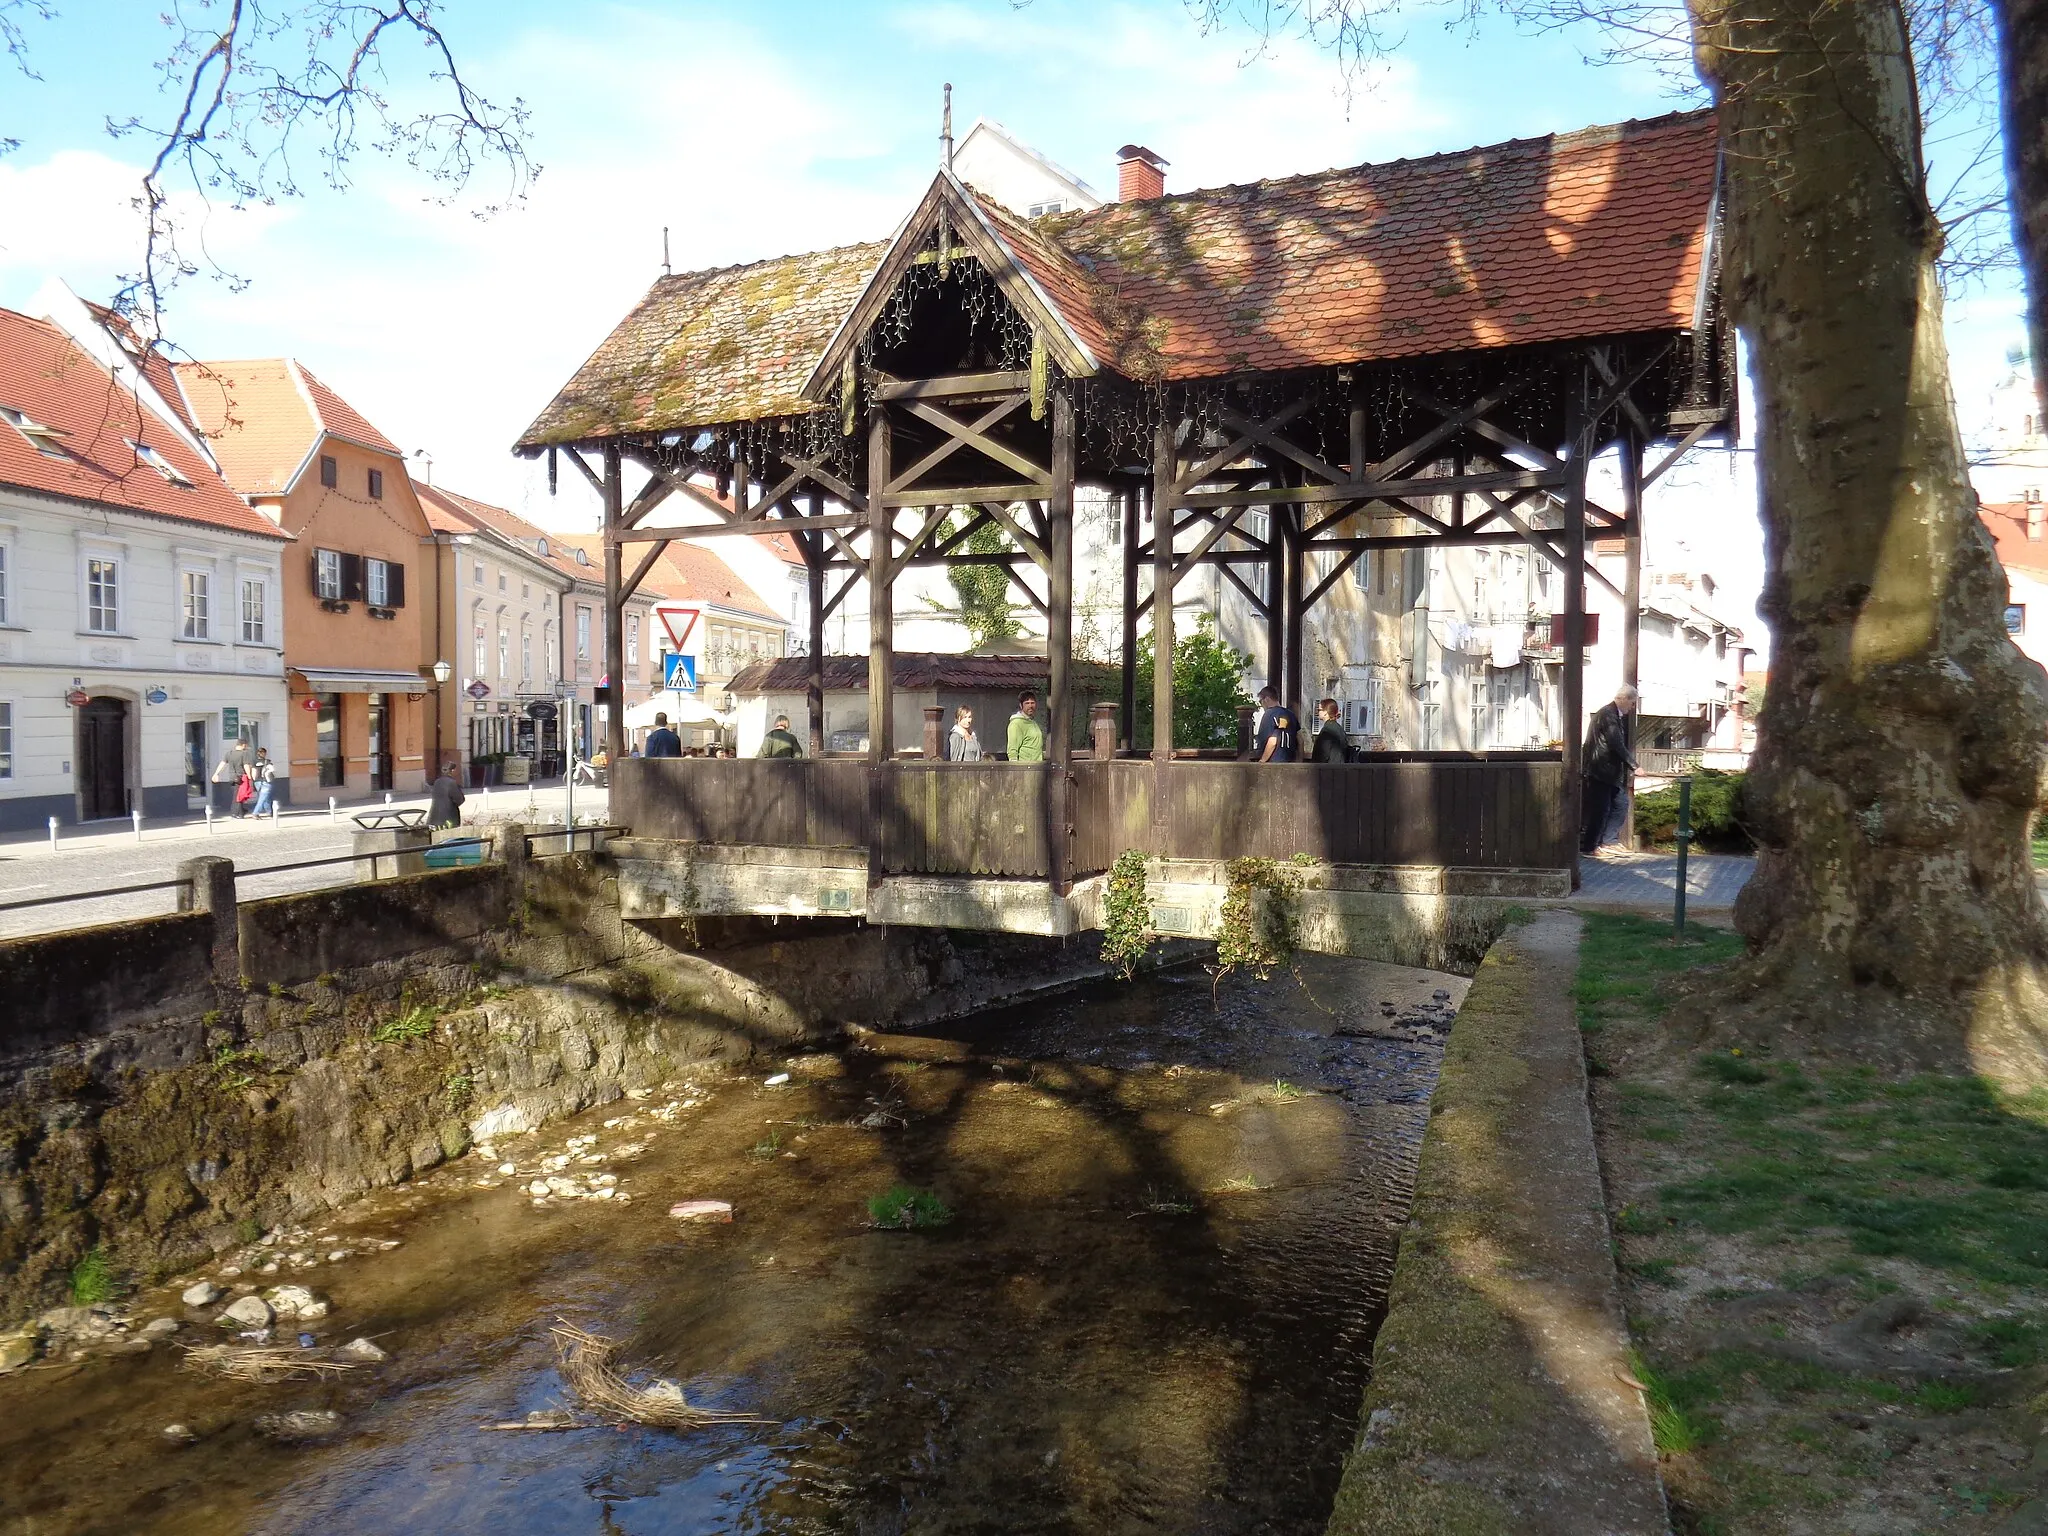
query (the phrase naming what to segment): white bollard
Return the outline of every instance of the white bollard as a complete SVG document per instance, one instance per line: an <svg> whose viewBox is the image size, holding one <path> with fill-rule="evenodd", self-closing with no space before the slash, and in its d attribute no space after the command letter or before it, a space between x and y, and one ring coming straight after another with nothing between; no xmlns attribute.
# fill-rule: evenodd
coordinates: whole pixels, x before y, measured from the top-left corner
<svg viewBox="0 0 2048 1536"><path fill-rule="evenodd" d="M384 803L388 806L394 804L394 797L391 791L386 791L384 799Z"/></svg>
<svg viewBox="0 0 2048 1536"><path fill-rule="evenodd" d="M214 813L212 805L209 803L205 809L205 814L207 831L210 836L214 829Z"/></svg>
<svg viewBox="0 0 2048 1536"><path fill-rule="evenodd" d="M278 829L280 825L279 816L280 815L278 803L274 799L269 809L274 831Z"/></svg>
<svg viewBox="0 0 2048 1536"><path fill-rule="evenodd" d="M483 813L488 813L489 805L489 786L487 784L482 787L481 796Z"/></svg>
<svg viewBox="0 0 2048 1536"><path fill-rule="evenodd" d="M131 811L131 816L136 842L142 841L142 813L138 810Z"/></svg>
<svg viewBox="0 0 2048 1536"><path fill-rule="evenodd" d="M329 810L331 822L337 820L337 797L329 796Z"/></svg>
<svg viewBox="0 0 2048 1536"><path fill-rule="evenodd" d="M57 817L51 815L48 819L48 834L52 853L54 854L57 850L59 822Z"/></svg>

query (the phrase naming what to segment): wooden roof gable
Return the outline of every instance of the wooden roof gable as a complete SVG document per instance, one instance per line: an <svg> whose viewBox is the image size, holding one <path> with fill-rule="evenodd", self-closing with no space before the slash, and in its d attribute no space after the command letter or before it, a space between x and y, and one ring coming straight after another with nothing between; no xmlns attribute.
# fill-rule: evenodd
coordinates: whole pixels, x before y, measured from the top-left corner
<svg viewBox="0 0 2048 1536"><path fill-rule="evenodd" d="M924 255L944 221L965 254L973 256L996 282L1007 300L1046 341L1050 358L1069 376L1092 376L1101 366L1096 352L1048 287L1046 278L1056 285L1067 275L1058 268L1072 265L1068 258L1034 236L1020 241L1015 220L999 224L979 199L949 171L942 169L903 225L825 349L803 390L808 399L821 403L835 396L846 360L879 318L910 267Z"/></svg>

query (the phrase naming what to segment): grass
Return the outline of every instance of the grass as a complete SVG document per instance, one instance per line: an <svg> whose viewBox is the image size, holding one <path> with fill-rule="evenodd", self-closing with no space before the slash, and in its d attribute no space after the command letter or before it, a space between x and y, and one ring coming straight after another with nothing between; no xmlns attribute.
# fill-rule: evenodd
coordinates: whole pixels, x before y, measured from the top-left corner
<svg viewBox="0 0 2048 1536"><path fill-rule="evenodd" d="M1736 936L1702 927L1678 945L1667 922L1587 913L1575 997L1593 1078L1598 1130L1636 1355L1633 1360L1682 1531L1779 1534L1867 1489L1914 1529L1931 1528L1960 1512L1944 1478L1932 1477L1942 1442L1932 1424L1986 1405L1965 1366L2048 1366L2048 1094L2008 1095L1981 1078L1924 1074L1888 1079L1846 1060L1796 1062L1775 1057L1768 1037L1710 1050L1687 1047L1662 1029L1674 976L1739 955ZM1924 1298L1943 1324L1956 1377L1916 1382L1855 1367L1779 1358L1772 1351L1899 1290ZM2010 1497L1989 1474L1964 1496L1978 1514ZM1739 1305L1767 1290L1762 1314ZM1926 1433L1897 1438L1919 1420Z"/></svg>
<svg viewBox="0 0 2048 1536"><path fill-rule="evenodd" d="M783 1149L783 1141L780 1131L772 1130L751 1148L751 1155L758 1159L766 1160L778 1156Z"/></svg>
<svg viewBox="0 0 2048 1536"><path fill-rule="evenodd" d="M101 1304L112 1300L120 1291L119 1279L110 1259L103 1247L96 1246L81 1258L69 1273L69 1293L73 1305L86 1306Z"/></svg>
<svg viewBox="0 0 2048 1536"><path fill-rule="evenodd" d="M260 1051L249 1048L238 1048L230 1044L223 1044L216 1049L213 1063L220 1085L231 1091L250 1086L255 1079L246 1068L262 1066L265 1059Z"/></svg>
<svg viewBox="0 0 2048 1536"><path fill-rule="evenodd" d="M1259 1181L1256 1176L1248 1174L1227 1179L1215 1186L1212 1192L1220 1194L1249 1193L1264 1191L1269 1186Z"/></svg>
<svg viewBox="0 0 2048 1536"><path fill-rule="evenodd" d="M1267 1096L1274 1104L1284 1104L1296 1102L1311 1096L1311 1092L1282 1079L1276 1079L1268 1092Z"/></svg>
<svg viewBox="0 0 2048 1536"><path fill-rule="evenodd" d="M2048 868L2048 835L2035 835L2031 840L2031 850L2033 866L2038 869Z"/></svg>
<svg viewBox="0 0 2048 1536"><path fill-rule="evenodd" d="M869 1215L877 1228L903 1230L927 1230L945 1226L953 1220L955 1213L935 1194L899 1184L882 1194L871 1197L867 1203Z"/></svg>
<svg viewBox="0 0 2048 1536"><path fill-rule="evenodd" d="M440 1010L432 1005L417 1005L398 1015L377 1024L372 1031L372 1039L378 1043L410 1043L424 1038L432 1033L440 1015Z"/></svg>

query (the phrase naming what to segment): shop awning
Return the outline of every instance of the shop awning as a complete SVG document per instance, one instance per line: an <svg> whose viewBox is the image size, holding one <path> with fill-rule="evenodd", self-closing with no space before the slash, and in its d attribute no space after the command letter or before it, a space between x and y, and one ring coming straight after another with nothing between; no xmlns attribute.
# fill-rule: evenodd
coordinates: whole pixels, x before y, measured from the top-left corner
<svg viewBox="0 0 2048 1536"><path fill-rule="evenodd" d="M292 666L287 670L304 680L309 692L381 693L426 693L433 686L430 680L416 671L353 669L329 669Z"/></svg>

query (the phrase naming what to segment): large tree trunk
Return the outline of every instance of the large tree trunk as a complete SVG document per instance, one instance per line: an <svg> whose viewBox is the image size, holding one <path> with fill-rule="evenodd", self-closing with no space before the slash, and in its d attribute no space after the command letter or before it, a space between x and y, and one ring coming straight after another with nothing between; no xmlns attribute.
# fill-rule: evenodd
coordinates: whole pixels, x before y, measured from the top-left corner
<svg viewBox="0 0 2048 1536"><path fill-rule="evenodd" d="M1904 18L1894 0L1690 0L1701 69L1720 101L1728 172L1727 297L1756 359L1759 471L1768 560L1762 605L1775 639L1749 801L1761 848L1758 868L1735 913L1755 958L1718 1001L1724 1021L1896 1066L1977 1067L2013 1082L2048 1082L2048 923L2034 885L2027 842L2048 732L2048 684L2003 631L2006 584L1977 517L1952 406L1935 265L1941 234L1923 188L1919 114Z"/></svg>
<svg viewBox="0 0 2048 1536"><path fill-rule="evenodd" d="M2044 415L2048 415L2048 0L1999 0L2003 116L2009 186L2014 206L2015 236L2026 278L2030 345L2037 393Z"/></svg>

